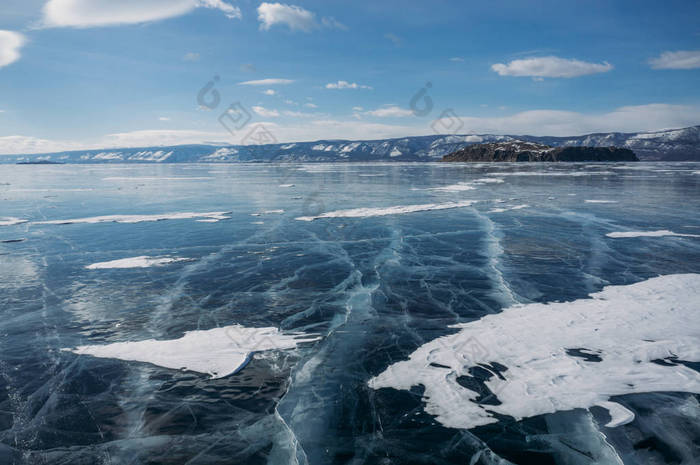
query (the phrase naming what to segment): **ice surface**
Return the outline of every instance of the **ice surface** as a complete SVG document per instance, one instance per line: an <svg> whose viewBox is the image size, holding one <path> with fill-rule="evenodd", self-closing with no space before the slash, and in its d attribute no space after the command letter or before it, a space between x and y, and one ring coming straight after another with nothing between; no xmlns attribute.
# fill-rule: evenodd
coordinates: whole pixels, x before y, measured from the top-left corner
<svg viewBox="0 0 700 465"><path fill-rule="evenodd" d="M81 355L91 355L95 357L144 362L170 369L181 369L208 374L213 378L222 378L237 372L245 366L252 353L262 351L292 349L301 343L315 341L317 337L300 333L284 333L273 327L253 328L233 325L225 327L187 332L181 338L172 340L146 340L131 342L122 342L104 345L87 345L65 350Z"/></svg>
<svg viewBox="0 0 700 465"><path fill-rule="evenodd" d="M459 333L433 340L412 353L409 360L393 364L368 383L373 388L409 389L413 386L423 385L427 412L436 416L439 422L449 427L470 428L496 422L495 413L519 419L552 412L600 406L611 411L611 427L629 421L629 414L621 406L611 407L610 396L659 391L675 391L700 393L700 373L675 361L700 361L698 313L700 298L700 274L680 274L659 277L628 286L609 286L585 299L562 303L518 305L474 322L453 326L460 329ZM457 381L462 377L470 377L470 369L479 366L492 374L485 384L501 403L497 405L484 405L479 402L477 392L464 387ZM577 349L596 354L597 358L571 352Z"/></svg>
<svg viewBox="0 0 700 465"><path fill-rule="evenodd" d="M676 233L669 230L657 230L655 231L637 231L619 232L615 232L607 233L606 236L612 238L626 238L649 237L663 237L667 236L684 237L700 237L700 235L686 234Z"/></svg>
<svg viewBox="0 0 700 465"><path fill-rule="evenodd" d="M311 216L297 217L296 220L303 221L312 221L316 219L327 218L362 218L380 216L401 214L437 210L442 210L466 207L473 205L476 201L462 201L458 202L450 202L438 204L428 204L386 207L366 208L359 208L327 212L316 216Z"/></svg>
<svg viewBox="0 0 700 465"><path fill-rule="evenodd" d="M95 263L85 267L88 269L115 269L138 268L146 268L156 266L161 266L182 261L186 261L190 260L186 258L170 257L159 257L139 256L104 262Z"/></svg>
<svg viewBox="0 0 700 465"><path fill-rule="evenodd" d="M679 300L693 289L688 285L644 296L610 297L608 301L587 297L609 284L628 284L677 273L700 273L700 240L680 237L624 239L606 238L609 232L663 230L700 235L700 177L688 174L700 164L424 164L420 163L291 165L241 164L225 165L116 165L6 166L0 171L1 221L28 219L28 224L0 227L0 241L27 238L23 243L0 243L0 463L221 463L270 464L363 463L428 464L634 464L695 463L700 455L700 396L676 390L695 377L678 378L677 372L699 367L675 347L698 325L696 316L675 330L682 305L664 304L669 295ZM290 349L252 352L242 342L226 353L225 339L205 331L190 341L184 332L236 325L283 334L322 334L322 339ZM408 382L425 382L439 388L402 390L370 388L366 382L432 341L436 360L459 352L473 355L449 365L418 363ZM501 422L470 430L447 428L426 411L423 394L439 398L440 391L454 396L449 408L456 415L492 415ZM568 317L572 327L528 305L511 325L495 313L522 302L570 302L550 305ZM86 265L139 257L155 259L189 257L191 261L128 269L86 269ZM463 322L485 328L489 320L511 332L483 330L464 348L450 349ZM215 176L217 182L199 181L106 182L103 177L177 178ZM499 407L508 414L522 401L537 411L557 411L519 421L497 414ZM494 176L497 172L587 172L613 170L617 175ZM29 222L91 217L102 223L70 226L34 225ZM354 217L301 221L294 218L349 210ZM640 324L638 306L649 307L655 300L664 310ZM650 352L630 375L629 359L647 344ZM421 209L464 200L472 207L425 211ZM109 358L60 351L86 345ZM463 183L477 189L454 193L430 190ZM502 381L529 386L531 393L499 387ZM575 399L603 406L569 410ZM194 370L220 375L239 369L238 374L215 380ZM583 199L612 199L618 204L595 205ZM625 174L654 174L656 178L628 179ZM621 382L659 391L639 393ZM509 360L528 357L521 370ZM651 171L678 168L685 171L667 174ZM174 222L169 211L190 218ZM219 217L189 216L231 211ZM281 183L295 183L295 189L278 188ZM485 365L458 371L481 360ZM591 308L608 305L604 313ZM595 344L602 337L610 346Z"/></svg>
<svg viewBox="0 0 700 465"><path fill-rule="evenodd" d="M618 203L618 201L612 200L603 200L591 199L587 199L583 201L586 203L599 204L611 204Z"/></svg>

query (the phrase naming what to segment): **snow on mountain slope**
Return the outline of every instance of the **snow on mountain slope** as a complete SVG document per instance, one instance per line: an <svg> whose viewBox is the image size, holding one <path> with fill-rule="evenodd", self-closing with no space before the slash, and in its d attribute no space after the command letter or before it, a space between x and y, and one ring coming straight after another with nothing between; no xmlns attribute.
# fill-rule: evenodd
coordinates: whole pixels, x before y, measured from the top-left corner
<svg viewBox="0 0 700 465"><path fill-rule="evenodd" d="M641 160L700 161L700 126L640 133L603 133L569 137L495 135L489 134L416 136L394 139L361 141L327 140L281 144L237 146L215 145L186 145L170 147L148 147L106 150L93 150L30 155L10 155L0 156L0 163L12 163L42 160L70 163L178 163L207 162L229 163L244 162L314 162L353 161L436 161L448 154L477 143L523 141L554 146L614 146L633 150Z"/></svg>

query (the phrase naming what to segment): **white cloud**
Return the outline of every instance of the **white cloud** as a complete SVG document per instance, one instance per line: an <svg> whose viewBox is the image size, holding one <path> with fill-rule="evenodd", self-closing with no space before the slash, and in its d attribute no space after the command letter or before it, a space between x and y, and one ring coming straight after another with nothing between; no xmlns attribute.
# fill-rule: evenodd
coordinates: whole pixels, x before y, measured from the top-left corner
<svg viewBox="0 0 700 465"><path fill-rule="evenodd" d="M610 71L614 66L606 62L600 63L593 63L572 59L566 59L553 56L546 57L530 58L514 60L506 64L498 63L491 66L491 69L502 76L524 76L544 78L545 77L554 77L571 78L586 75Z"/></svg>
<svg viewBox="0 0 700 465"><path fill-rule="evenodd" d="M161 121L166 122L171 120L171 118L169 117L162 116L158 118Z"/></svg>
<svg viewBox="0 0 700 465"><path fill-rule="evenodd" d="M330 83L326 84L325 88L330 89L370 89L368 90L374 89L370 86L357 84L358 83L352 83L342 80L340 80L335 83Z"/></svg>
<svg viewBox="0 0 700 465"><path fill-rule="evenodd" d="M260 29L264 30L268 30L274 25L287 25L291 31L300 31L309 32L317 26L314 13L295 5L290 5L278 3L272 3L262 2L258 8L258 19L260 22Z"/></svg>
<svg viewBox="0 0 700 465"><path fill-rule="evenodd" d="M658 57L649 60L651 67L655 69L693 69L700 68L700 50L694 51L677 51L673 52L669 51L664 52Z"/></svg>
<svg viewBox="0 0 700 465"><path fill-rule="evenodd" d="M555 110L531 110L500 117L484 117L486 118L460 116L463 123L463 133L492 133L496 134L570 136L601 132L633 132L686 127L700 124L700 107L668 104L648 104L642 105L621 107L606 113L594 114Z"/></svg>
<svg viewBox="0 0 700 465"><path fill-rule="evenodd" d="M161 20L186 14L200 7L220 10L229 18L241 18L240 9L229 4L222 0L135 0L124 1L104 0L49 0L43 8L43 27L77 27L81 28L107 26L123 24L133 24Z"/></svg>
<svg viewBox="0 0 700 465"><path fill-rule="evenodd" d="M304 106L309 108L313 108L314 109L319 107L315 104L310 102L309 103L305 103Z"/></svg>
<svg viewBox="0 0 700 465"><path fill-rule="evenodd" d="M294 106L298 105L298 103L290 99L287 99L283 101L288 105L292 105Z"/></svg>
<svg viewBox="0 0 700 465"><path fill-rule="evenodd" d="M449 61L456 62L464 62L465 60L464 58L460 57L453 57L449 59Z"/></svg>
<svg viewBox="0 0 700 465"><path fill-rule="evenodd" d="M183 58L184 61L190 61L194 62L199 60L200 58L200 53L190 52L184 55Z"/></svg>
<svg viewBox="0 0 700 465"><path fill-rule="evenodd" d="M26 41L23 35L14 31L0 30L0 68L8 65L18 60L21 56L20 50Z"/></svg>
<svg viewBox="0 0 700 465"><path fill-rule="evenodd" d="M272 96L276 95L277 92L275 90L271 89L268 89L264 91L263 90L263 94L270 96Z"/></svg>
<svg viewBox="0 0 700 465"><path fill-rule="evenodd" d="M253 80L241 82L240 81L239 85L263 86L279 85L283 85L290 84L294 82L294 80L287 79L271 78L267 78L269 79Z"/></svg>
<svg viewBox="0 0 700 465"><path fill-rule="evenodd" d="M364 114L377 117L406 117L413 116L413 111L406 109L401 108L395 105L388 105L378 109L370 111L365 112Z"/></svg>
<svg viewBox="0 0 700 465"><path fill-rule="evenodd" d="M346 31L349 29L347 26L342 23L338 21L333 17L323 17L321 21L322 25L325 27L333 29L337 29L341 30Z"/></svg>
<svg viewBox="0 0 700 465"><path fill-rule="evenodd" d="M360 106L356 106L352 108L355 111L363 111L364 109L364 108Z"/></svg>
<svg viewBox="0 0 700 465"><path fill-rule="evenodd" d="M260 116L265 117L279 117L279 113L277 110L273 109L266 109L265 107L259 106L252 106L253 111Z"/></svg>

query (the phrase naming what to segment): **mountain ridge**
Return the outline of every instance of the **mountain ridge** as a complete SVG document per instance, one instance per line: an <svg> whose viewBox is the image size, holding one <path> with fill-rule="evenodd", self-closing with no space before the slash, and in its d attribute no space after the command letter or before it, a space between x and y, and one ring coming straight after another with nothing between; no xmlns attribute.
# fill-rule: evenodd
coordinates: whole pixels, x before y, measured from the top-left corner
<svg viewBox="0 0 700 465"><path fill-rule="evenodd" d="M330 139L305 142L281 143L262 145L217 145L197 144L69 151L23 155L0 155L0 164L11 164L22 162L50 161L65 163L230 163L257 162L343 162L366 161L439 161L444 156L476 143L524 141L556 147L572 146L605 147L611 146L633 150L642 161L700 161L700 125L684 128L645 132L625 133L618 132L585 134L580 136L544 136L479 134L414 136L372 140L356 140Z"/></svg>

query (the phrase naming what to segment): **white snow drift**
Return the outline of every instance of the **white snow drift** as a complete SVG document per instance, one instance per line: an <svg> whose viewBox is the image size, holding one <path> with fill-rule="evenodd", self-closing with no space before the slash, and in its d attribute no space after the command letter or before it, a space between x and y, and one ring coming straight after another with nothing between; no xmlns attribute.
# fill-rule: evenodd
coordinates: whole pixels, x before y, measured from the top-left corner
<svg viewBox="0 0 700 465"><path fill-rule="evenodd" d="M423 385L426 411L447 427L470 428L496 422L495 413L520 419L553 412L598 406L608 409L612 418L608 425L612 427L633 420L634 414L618 404L610 401L611 396L658 391L700 392L700 373L674 361L700 361L700 327L698 323L700 295L700 274L680 274L658 277L632 285L607 287L585 299L562 303L519 305L470 323L457 325L458 333L436 339L420 347L405 361L395 363L368 383L373 389L390 388L407 390L414 386ZM458 384L458 376L469 376L469 368L479 365L494 372L492 362L504 365L503 380L495 374L485 383L502 403L498 405L484 405L477 402L479 394ZM653 363L657 360L666 360L665 364Z"/></svg>

